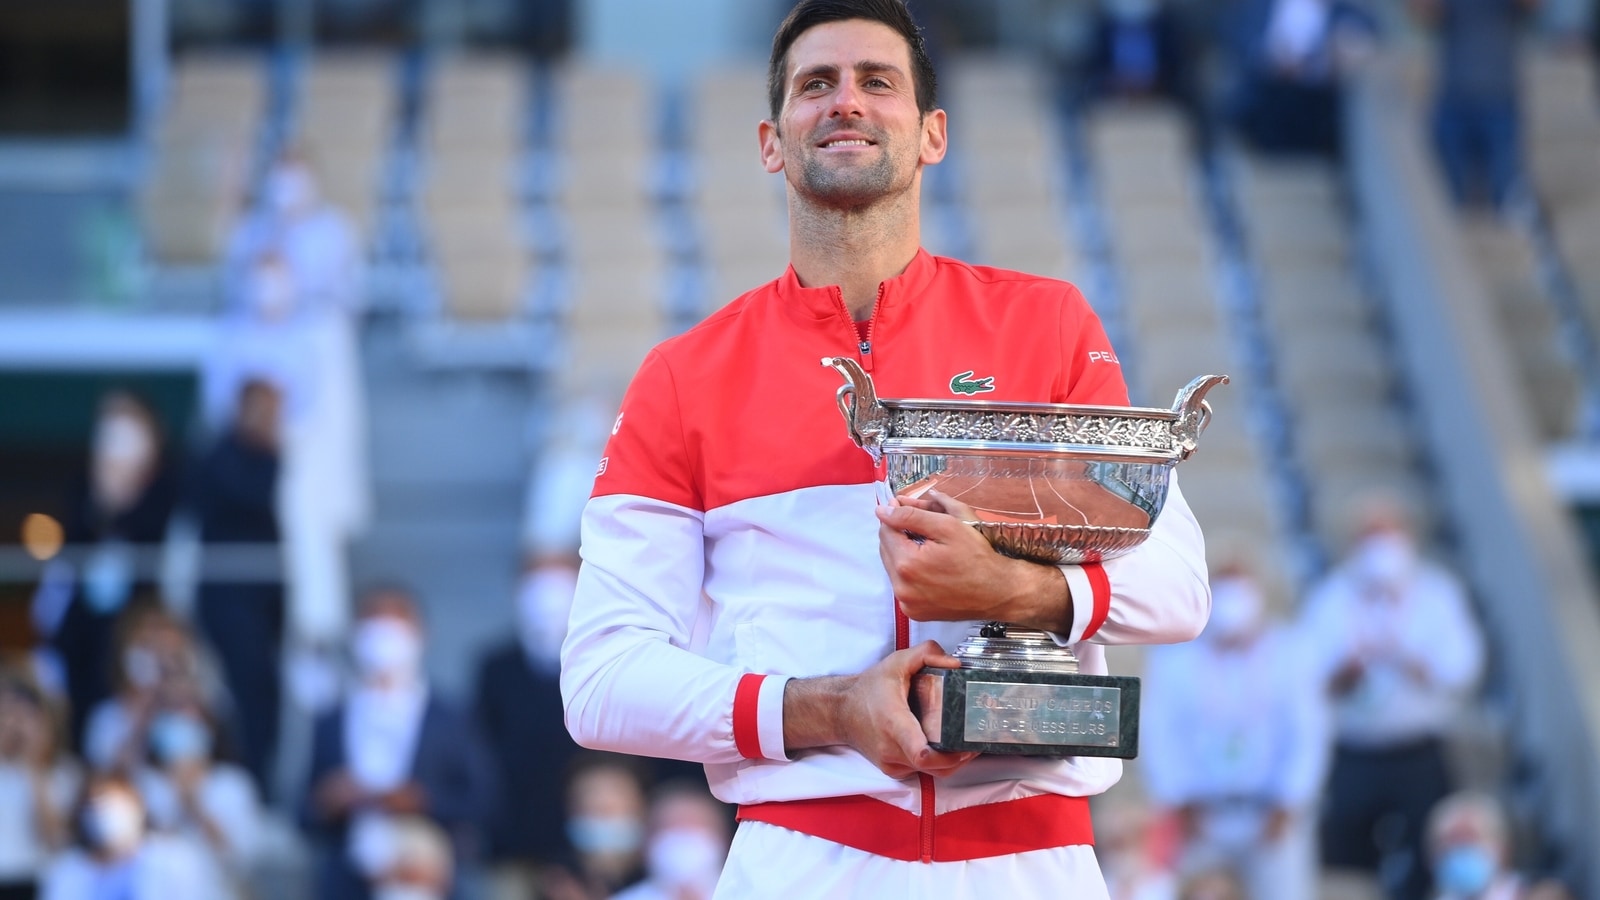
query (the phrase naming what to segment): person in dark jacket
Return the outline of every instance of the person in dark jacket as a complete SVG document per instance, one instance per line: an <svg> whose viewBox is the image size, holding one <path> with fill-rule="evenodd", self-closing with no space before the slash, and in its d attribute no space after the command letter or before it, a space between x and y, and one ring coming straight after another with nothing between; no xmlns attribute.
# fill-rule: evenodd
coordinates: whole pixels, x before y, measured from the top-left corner
<svg viewBox="0 0 1600 900"><path fill-rule="evenodd" d="M140 568L140 555L162 541L177 498L176 481L164 455L162 427L148 404L129 392L114 391L102 399L93 436L87 486L66 525L68 545L83 550L63 604L42 596L36 600L35 616L60 659L65 677L72 747L80 752L89 712L111 695L119 663L114 652L116 624L123 609L133 600L153 598L156 586L149 570ZM51 609L36 608L42 602Z"/></svg>
<svg viewBox="0 0 1600 900"><path fill-rule="evenodd" d="M475 711L496 762L500 785L499 798L489 834L489 856L494 868L494 880L507 891L525 895L546 869L571 858L572 850L564 832L565 774L580 750L566 729L559 685L559 655L577 574L576 561L562 557L539 557L527 568L517 599L518 637L490 650L478 668Z"/></svg>
<svg viewBox="0 0 1600 900"><path fill-rule="evenodd" d="M267 791L278 738L281 690L280 663L284 626L284 598L282 582L256 580L232 582L207 579L200 585L196 610L199 627L216 652L233 706L232 733L237 736L243 764L263 793ZM270 381L250 380L241 389L234 426L220 437L199 462L190 487L189 502L197 518L202 546L237 544L276 545L280 539L275 502L279 471L279 434L282 394Z"/></svg>
<svg viewBox="0 0 1600 900"><path fill-rule="evenodd" d="M453 896L460 895L460 871L480 857L482 835L495 795L493 763L470 716L432 691L423 669L424 625L415 599L404 589L386 586L369 591L360 602L350 644L358 678L342 703L315 724L308 785L301 811L302 821L318 845L314 895L321 900L366 900L395 867L408 820L429 819L449 836L457 878Z"/></svg>

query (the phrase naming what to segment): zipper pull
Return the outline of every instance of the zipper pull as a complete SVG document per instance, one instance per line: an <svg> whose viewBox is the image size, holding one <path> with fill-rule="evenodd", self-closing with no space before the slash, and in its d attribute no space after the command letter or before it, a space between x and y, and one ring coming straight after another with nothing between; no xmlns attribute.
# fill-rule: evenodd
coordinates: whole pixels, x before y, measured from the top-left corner
<svg viewBox="0 0 1600 900"><path fill-rule="evenodd" d="M869 355L871 352L871 345L869 341L864 340L859 343L858 350L863 355Z"/></svg>

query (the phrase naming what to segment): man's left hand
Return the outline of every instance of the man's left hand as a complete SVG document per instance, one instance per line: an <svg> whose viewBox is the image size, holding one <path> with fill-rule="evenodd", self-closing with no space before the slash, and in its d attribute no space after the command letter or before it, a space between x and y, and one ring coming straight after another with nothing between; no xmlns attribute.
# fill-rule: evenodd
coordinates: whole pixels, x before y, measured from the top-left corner
<svg viewBox="0 0 1600 900"><path fill-rule="evenodd" d="M919 498L901 500L899 505L879 507L881 555L899 606L908 618L919 621L999 620L1059 632L1071 630L1071 604L1064 576L1056 568L1007 557L997 552L978 531L964 522L977 519L971 509L942 493L931 491Z"/></svg>

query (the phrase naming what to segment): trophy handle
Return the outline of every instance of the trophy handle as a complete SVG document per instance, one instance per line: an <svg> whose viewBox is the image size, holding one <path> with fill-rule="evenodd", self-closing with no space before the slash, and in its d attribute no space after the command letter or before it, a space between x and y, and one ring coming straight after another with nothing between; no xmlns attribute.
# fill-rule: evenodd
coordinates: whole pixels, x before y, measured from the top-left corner
<svg viewBox="0 0 1600 900"><path fill-rule="evenodd" d="M888 415L877 399L870 375L855 360L845 357L824 357L821 364L833 368L848 381L835 392L836 403L847 424L851 439L872 456L875 463L882 459L881 444L888 431Z"/></svg>
<svg viewBox="0 0 1600 900"><path fill-rule="evenodd" d="M1172 430L1178 446L1180 459L1187 459L1197 448L1198 439L1208 426L1212 417L1212 409L1203 398L1212 388L1230 381L1228 375L1209 375L1196 378L1179 391L1172 408L1176 418Z"/></svg>

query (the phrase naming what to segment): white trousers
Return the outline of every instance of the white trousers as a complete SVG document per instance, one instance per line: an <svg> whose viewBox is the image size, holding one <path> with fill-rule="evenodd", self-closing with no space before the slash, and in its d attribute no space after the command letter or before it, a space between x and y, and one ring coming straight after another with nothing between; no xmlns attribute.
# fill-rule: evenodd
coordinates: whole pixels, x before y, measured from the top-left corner
<svg viewBox="0 0 1600 900"><path fill-rule="evenodd" d="M781 898L788 900L811 900L931 898L935 900L1110 900L1092 846L1078 845L961 862L920 863L889 859L767 823L747 821L739 824L714 899Z"/></svg>

